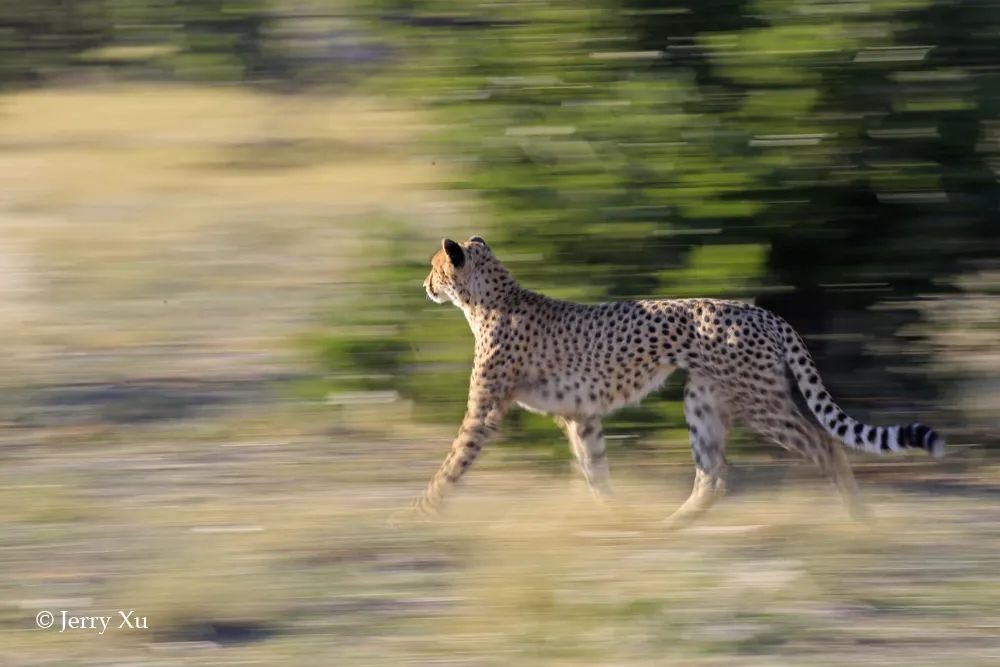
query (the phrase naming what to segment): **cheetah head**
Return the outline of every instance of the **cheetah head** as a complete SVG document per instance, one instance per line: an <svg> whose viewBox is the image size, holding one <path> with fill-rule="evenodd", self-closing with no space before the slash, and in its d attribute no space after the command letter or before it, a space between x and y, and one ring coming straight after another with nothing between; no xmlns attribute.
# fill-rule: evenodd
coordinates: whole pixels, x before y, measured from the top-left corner
<svg viewBox="0 0 1000 667"><path fill-rule="evenodd" d="M445 303L449 301L460 307L481 299L487 284L483 277L502 269L482 237L474 236L464 243L458 243L450 239L443 239L441 247L431 258L431 270L423 284L429 298L437 303Z"/></svg>

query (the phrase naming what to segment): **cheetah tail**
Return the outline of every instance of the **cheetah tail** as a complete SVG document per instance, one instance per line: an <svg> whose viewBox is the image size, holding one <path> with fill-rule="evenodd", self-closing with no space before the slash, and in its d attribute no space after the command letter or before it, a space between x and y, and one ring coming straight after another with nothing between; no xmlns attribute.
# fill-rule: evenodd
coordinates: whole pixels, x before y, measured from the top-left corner
<svg viewBox="0 0 1000 667"><path fill-rule="evenodd" d="M912 449L920 449L935 457L943 456L945 440L931 428L919 423L881 427L864 424L846 415L834 401L822 383L818 370L809 353L801 336L787 323L782 322L782 331L785 362L790 369L812 413L828 433L851 448L878 454L894 453Z"/></svg>

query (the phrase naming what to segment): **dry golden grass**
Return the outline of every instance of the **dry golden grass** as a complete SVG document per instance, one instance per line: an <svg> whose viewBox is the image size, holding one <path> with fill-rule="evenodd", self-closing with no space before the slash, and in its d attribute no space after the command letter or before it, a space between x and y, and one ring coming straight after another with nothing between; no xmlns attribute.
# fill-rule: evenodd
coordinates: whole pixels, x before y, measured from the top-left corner
<svg viewBox="0 0 1000 667"><path fill-rule="evenodd" d="M0 206L0 270L4 275L0 320L16 332L6 341L8 374L19 379L35 370L19 367L14 358L45 356L55 350L74 353L82 377L94 374L81 355L121 358L120 350L158 346L167 353L144 356L151 373L202 372L241 353L264 367L277 356L286 367L290 356L281 346L336 295L336 286L365 264L358 229L370 230L371 220L400 220L429 235L465 208L456 197L440 191L451 171L420 151L419 142L430 126L420 114L372 98L280 96L237 89L159 86L118 86L94 89L23 92L0 98L0 188L5 194Z"/></svg>
<svg viewBox="0 0 1000 667"><path fill-rule="evenodd" d="M438 664L674 664L707 665L784 664L989 664L996 651L1000 594L993 583L997 561L996 502L988 500L1000 477L995 466L956 479L953 491L898 490L892 478L863 485L878 517L867 525L848 521L833 492L807 472L759 488L760 474L744 473L743 482L706 520L682 532L666 533L656 525L686 491L687 471L649 472L625 450L612 453L619 466L617 511L603 512L567 470L544 474L497 451L469 476L442 522L387 528L385 519L434 467L431 458L387 476L382 469L399 459L390 442L351 444L302 435L294 443L225 442L172 453L166 441L93 453L48 501L78 499L75 515L39 517L29 506L3 520L8 541L5 595L15 606L0 613L6 655L17 664L105 664L109 661L152 660L154 664ZM26 628L37 605L77 606L79 614L133 607L149 617L150 632L60 636ZM20 466L36 480L46 478L44 461Z"/></svg>
<svg viewBox="0 0 1000 667"><path fill-rule="evenodd" d="M408 192L442 182L441 167L413 158L413 142L428 129L427 122L409 110L392 108L385 100L257 94L241 89L151 86L29 92L5 96L1 107L6 121L0 129L0 143L5 149L0 170L17 194L18 206L32 207L125 205L142 197L155 196L189 205L209 204L242 205L249 209L261 206L331 206L364 211L371 207L384 207L387 196L406 198ZM172 219L168 231L175 232L186 221ZM224 169L228 164L244 169Z"/></svg>

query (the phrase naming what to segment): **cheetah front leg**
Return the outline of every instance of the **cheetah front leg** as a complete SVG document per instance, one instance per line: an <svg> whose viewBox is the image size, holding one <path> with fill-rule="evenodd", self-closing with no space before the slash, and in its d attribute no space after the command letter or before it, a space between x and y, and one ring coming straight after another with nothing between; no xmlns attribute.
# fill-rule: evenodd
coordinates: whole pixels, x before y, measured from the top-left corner
<svg viewBox="0 0 1000 667"><path fill-rule="evenodd" d="M502 419L509 405L508 401L496 395L487 395L470 398L467 412L449 453L429 483L424 492L413 504L411 513L424 517L436 515L442 507L447 493L472 464L488 441L497 433Z"/></svg>
<svg viewBox="0 0 1000 667"><path fill-rule="evenodd" d="M607 459L604 435L600 417L583 417L572 419L557 419L569 439L571 448L579 467L595 497L602 501L607 501L612 493L609 465Z"/></svg>
<svg viewBox="0 0 1000 667"><path fill-rule="evenodd" d="M663 522L664 527L675 528L683 526L711 507L725 492L725 480L727 468L725 449L730 417L728 407L711 380L700 375L691 375L685 392L684 411L689 428L689 436L696 470L693 488L687 500Z"/></svg>

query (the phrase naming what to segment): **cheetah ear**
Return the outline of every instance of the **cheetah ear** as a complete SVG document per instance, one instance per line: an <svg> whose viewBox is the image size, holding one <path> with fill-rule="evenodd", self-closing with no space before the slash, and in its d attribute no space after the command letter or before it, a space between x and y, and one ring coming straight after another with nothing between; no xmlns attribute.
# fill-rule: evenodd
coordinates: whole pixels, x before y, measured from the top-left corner
<svg viewBox="0 0 1000 667"><path fill-rule="evenodd" d="M450 239L443 239L442 243L442 247L448 256L451 262L455 268L461 268L465 263L465 255L463 249L454 241Z"/></svg>
<svg viewBox="0 0 1000 667"><path fill-rule="evenodd" d="M489 247L484 238L477 235L470 237L469 241L471 242L480 244L489 249Z"/></svg>

